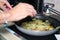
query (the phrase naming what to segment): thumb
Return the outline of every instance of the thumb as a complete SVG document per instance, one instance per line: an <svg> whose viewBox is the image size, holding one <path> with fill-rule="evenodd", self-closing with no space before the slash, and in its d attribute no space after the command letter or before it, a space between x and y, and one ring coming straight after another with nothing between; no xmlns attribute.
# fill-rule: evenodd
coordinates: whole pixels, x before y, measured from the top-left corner
<svg viewBox="0 0 60 40"><path fill-rule="evenodd" d="M10 2L6 1L6 6L5 4L6 7L11 9L13 7L8 3Z"/></svg>

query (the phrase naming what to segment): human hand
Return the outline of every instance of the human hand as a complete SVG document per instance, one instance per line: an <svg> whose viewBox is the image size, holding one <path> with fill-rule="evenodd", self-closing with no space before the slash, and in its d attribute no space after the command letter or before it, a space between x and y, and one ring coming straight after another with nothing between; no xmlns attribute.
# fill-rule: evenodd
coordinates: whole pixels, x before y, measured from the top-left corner
<svg viewBox="0 0 60 40"><path fill-rule="evenodd" d="M0 0L0 8L4 10L2 11L6 11L11 9L12 8L8 1L6 0Z"/></svg>
<svg viewBox="0 0 60 40"><path fill-rule="evenodd" d="M19 4L15 6L15 7L10 10L11 17L7 20L12 21L17 21L23 19L28 16L34 17L36 14L37 13L33 6L29 4L25 3L19 3Z"/></svg>

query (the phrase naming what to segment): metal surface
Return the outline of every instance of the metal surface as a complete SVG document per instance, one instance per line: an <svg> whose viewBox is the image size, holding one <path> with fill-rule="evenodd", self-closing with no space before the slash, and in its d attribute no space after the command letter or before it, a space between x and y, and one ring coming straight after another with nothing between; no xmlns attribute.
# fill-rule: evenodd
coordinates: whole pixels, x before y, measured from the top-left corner
<svg viewBox="0 0 60 40"><path fill-rule="evenodd" d="M46 16L42 15L43 16L39 15L38 17L35 17L42 20L49 20L49 22L56 28L54 30L48 31L42 31L44 32L39 31L41 32L37 31L26 30L20 26L19 25L21 25L22 22L23 24L24 21L19 22L21 23L18 22L19 24L18 26L17 22L16 25L17 23L16 27L17 29L26 34L36 36L43 36L50 35L58 31L59 27L58 29L55 27L60 26L60 21L57 20L51 17ZM30 20L25 20L25 21L29 21Z"/></svg>

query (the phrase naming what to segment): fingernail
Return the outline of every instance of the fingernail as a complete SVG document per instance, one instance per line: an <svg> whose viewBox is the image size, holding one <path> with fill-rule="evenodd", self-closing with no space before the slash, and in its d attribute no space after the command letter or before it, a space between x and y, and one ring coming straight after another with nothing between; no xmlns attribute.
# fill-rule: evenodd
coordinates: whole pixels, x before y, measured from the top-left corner
<svg viewBox="0 0 60 40"><path fill-rule="evenodd" d="M11 8L7 6L6 7L9 11Z"/></svg>

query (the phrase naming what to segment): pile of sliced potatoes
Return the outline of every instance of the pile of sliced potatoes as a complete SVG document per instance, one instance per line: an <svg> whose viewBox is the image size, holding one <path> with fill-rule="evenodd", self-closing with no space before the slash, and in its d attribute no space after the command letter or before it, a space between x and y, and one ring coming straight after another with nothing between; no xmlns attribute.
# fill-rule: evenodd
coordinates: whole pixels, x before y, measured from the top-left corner
<svg viewBox="0 0 60 40"><path fill-rule="evenodd" d="M42 20L34 18L33 20L32 18L33 21L21 23L23 24L21 25L24 29L29 30L33 30L40 31L44 31L53 30L55 28L50 24L51 23L47 20L43 22Z"/></svg>

